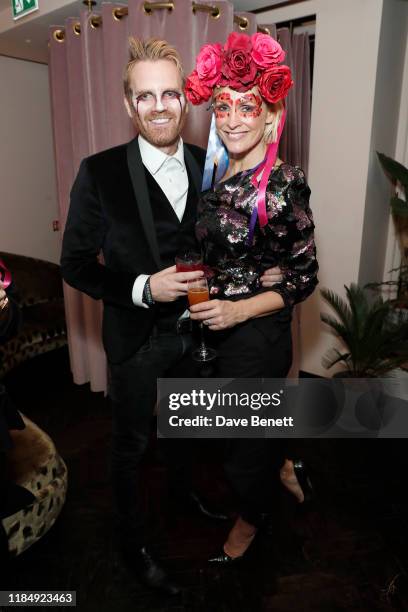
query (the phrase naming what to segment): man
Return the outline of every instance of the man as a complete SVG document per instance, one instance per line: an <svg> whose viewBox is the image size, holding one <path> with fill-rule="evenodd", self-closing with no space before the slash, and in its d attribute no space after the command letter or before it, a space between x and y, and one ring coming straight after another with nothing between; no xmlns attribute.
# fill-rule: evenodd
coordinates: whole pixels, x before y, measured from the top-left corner
<svg viewBox="0 0 408 612"><path fill-rule="evenodd" d="M63 276L68 284L104 302L103 339L110 370L110 393L113 409L113 442L112 465L113 487L119 522L119 531L125 554L139 571L140 578L148 585L175 595L179 590L151 555L146 545L145 529L137 485L140 461L148 444L151 417L156 400L156 379L171 374L172 367L185 376L185 369L191 362L189 320L182 317L186 307L186 281L201 277L202 271L176 273L174 259L179 251L196 248L194 230L197 201L200 193L205 152L196 146L183 144L180 134L185 122L188 109L183 90L184 78L178 52L164 41L130 39L130 59L124 74L125 107L139 133L130 143L107 150L83 160L71 193L71 204L64 235L61 262ZM102 249L105 266L99 263L97 257ZM209 514L195 495L198 508Z"/></svg>

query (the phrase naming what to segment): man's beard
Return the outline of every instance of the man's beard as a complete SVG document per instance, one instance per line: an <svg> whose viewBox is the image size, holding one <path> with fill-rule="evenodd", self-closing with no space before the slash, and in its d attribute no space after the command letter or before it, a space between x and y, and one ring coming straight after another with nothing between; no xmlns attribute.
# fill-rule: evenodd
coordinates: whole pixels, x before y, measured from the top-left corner
<svg viewBox="0 0 408 612"><path fill-rule="evenodd" d="M180 116L168 112L156 113L150 113L148 116L144 117L142 121L137 113L134 116L134 123L140 134L151 144L158 147L166 147L175 144L178 140L186 120L186 113L184 108ZM162 125L158 124L155 125L151 123L151 119L170 119L170 123Z"/></svg>

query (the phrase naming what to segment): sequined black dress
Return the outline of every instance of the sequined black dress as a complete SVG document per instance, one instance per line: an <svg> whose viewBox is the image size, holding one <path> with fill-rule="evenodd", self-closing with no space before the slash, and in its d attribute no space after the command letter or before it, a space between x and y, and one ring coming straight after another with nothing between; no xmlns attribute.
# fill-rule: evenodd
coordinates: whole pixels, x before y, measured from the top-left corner
<svg viewBox="0 0 408 612"><path fill-rule="evenodd" d="M249 320L228 330L210 333L209 344L216 348L218 355L215 376L229 378L285 378L290 368L292 359L290 322L292 307L312 293L317 283L317 264L313 233L314 225L309 203L310 190L300 169L284 163L272 171L268 181L266 196L268 223L262 230L256 223L252 244L248 245L248 239L251 214L256 203L257 189L251 182L253 171L241 172L204 193L198 206L197 237L201 245L205 263L210 266L213 273L210 283L210 293L215 298L233 300L246 299L268 289L261 288L260 277L265 269L277 265L281 268L283 279L271 289L281 294L285 307L269 315ZM273 471L278 472L289 449L278 440L232 438L228 443L227 461L224 467L229 481L238 496L241 516L251 524L257 525L263 513L270 508L272 501L269 497Z"/></svg>
<svg viewBox="0 0 408 612"><path fill-rule="evenodd" d="M283 163L272 171L268 181L266 200L268 223L262 230L257 222L251 246L247 245L251 213L256 203L257 189L251 181L254 172L248 171L239 173L204 193L199 204L196 234L202 248L205 263L210 266L215 275L211 280L211 296L223 299L237 299L249 297L261 291L260 277L265 269L279 264L283 275L283 281L273 287L273 291L280 293L286 306L290 308L312 293L317 283L317 263L313 235L314 225L309 203L310 190L305 180L304 174L300 168Z"/></svg>

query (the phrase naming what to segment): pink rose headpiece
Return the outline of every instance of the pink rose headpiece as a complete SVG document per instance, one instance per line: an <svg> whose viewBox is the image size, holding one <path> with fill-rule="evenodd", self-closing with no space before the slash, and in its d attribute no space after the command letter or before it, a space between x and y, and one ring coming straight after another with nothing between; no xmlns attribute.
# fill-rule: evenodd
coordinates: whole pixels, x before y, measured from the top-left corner
<svg viewBox="0 0 408 612"><path fill-rule="evenodd" d="M293 84L290 68L282 63L285 57L285 53L279 43L270 36L262 33L256 33L251 36L234 32L229 35L224 47L219 43L203 45L196 59L196 68L187 79L185 89L186 96L194 106L210 100L215 87L228 87L239 92L244 92L257 85L262 97L266 102L274 103L286 97L289 90Z"/></svg>

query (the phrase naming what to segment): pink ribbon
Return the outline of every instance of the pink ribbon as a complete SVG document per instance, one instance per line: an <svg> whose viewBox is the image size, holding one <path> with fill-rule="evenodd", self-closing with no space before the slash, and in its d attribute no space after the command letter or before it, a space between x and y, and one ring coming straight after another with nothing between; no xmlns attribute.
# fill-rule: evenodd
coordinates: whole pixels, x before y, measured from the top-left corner
<svg viewBox="0 0 408 612"><path fill-rule="evenodd" d="M278 128L277 139L268 145L267 152L264 162L259 167L251 180L254 187L258 187L258 192L256 206L260 228L264 227L268 221L266 209L266 188L270 174L276 162L278 147L285 122L286 116L286 110L284 107L280 120ZM262 172L262 176L259 182L259 177Z"/></svg>

